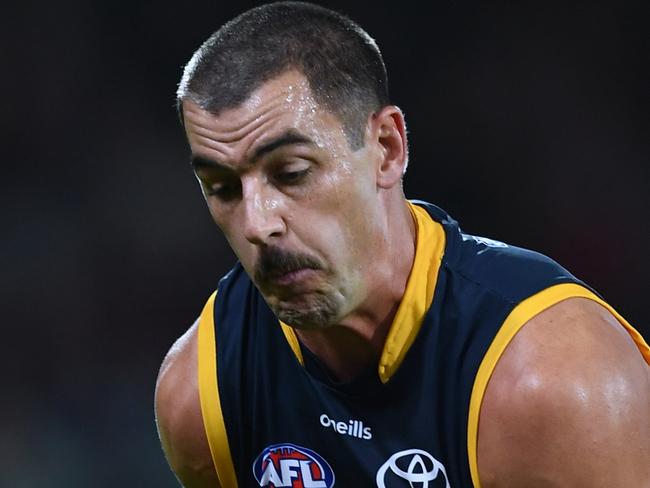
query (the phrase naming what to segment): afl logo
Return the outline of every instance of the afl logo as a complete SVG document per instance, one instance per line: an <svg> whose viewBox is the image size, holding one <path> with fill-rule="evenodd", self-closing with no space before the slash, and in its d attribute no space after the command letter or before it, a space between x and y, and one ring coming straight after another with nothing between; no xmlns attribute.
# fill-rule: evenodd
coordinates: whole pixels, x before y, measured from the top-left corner
<svg viewBox="0 0 650 488"><path fill-rule="evenodd" d="M289 443L267 446L258 456L253 465L253 473L260 487L277 488L285 487L294 488L330 488L334 486L335 477L332 469L325 459L312 450Z"/></svg>
<svg viewBox="0 0 650 488"><path fill-rule="evenodd" d="M399 479L406 480L411 488L450 488L446 473L444 466L426 451L418 449L410 449L395 453L381 466L376 475L377 488L391 488L399 486Z"/></svg>

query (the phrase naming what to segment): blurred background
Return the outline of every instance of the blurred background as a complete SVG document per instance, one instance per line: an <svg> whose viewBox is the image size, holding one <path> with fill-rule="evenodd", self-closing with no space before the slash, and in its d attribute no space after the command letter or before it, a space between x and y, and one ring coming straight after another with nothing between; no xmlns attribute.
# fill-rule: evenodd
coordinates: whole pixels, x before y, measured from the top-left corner
<svg viewBox="0 0 650 488"><path fill-rule="evenodd" d="M195 319L208 296L234 259L211 220L188 165L188 151L174 110L174 93L183 66L200 43L223 22L258 2L72 1L24 2L5 7L0 31L3 93L0 234L3 400L0 404L0 485L15 487L177 487L159 448L153 417L153 391L159 364L170 345ZM406 113L411 145L411 163L405 182L407 196L429 200L448 210L469 231L547 253L589 283L637 327L650 336L647 277L650 273L649 74L649 39L645 11L630 2L568 2L557 9L546 3L433 1L425 12L415 0L394 2L322 2L353 17L376 38L386 58L393 99Z"/></svg>

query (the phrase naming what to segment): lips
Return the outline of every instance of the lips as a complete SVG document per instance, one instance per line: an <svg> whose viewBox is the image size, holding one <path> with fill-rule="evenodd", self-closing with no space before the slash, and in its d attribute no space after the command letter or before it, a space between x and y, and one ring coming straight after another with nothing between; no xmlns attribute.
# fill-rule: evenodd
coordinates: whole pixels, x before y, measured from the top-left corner
<svg viewBox="0 0 650 488"><path fill-rule="evenodd" d="M307 280L317 272L311 268L305 267L282 273L276 273L270 276L269 281L275 285L284 286L289 286L299 284Z"/></svg>

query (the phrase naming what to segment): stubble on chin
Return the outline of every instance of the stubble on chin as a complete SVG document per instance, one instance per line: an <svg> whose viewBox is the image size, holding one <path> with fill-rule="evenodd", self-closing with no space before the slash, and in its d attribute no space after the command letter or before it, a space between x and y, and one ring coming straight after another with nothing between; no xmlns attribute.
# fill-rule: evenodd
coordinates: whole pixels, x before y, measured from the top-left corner
<svg viewBox="0 0 650 488"><path fill-rule="evenodd" d="M333 297L322 294L318 294L310 297L302 303L292 303L289 301L281 301L273 305L269 304L271 308L279 320L295 328L309 330L320 329L328 327L334 324L339 317L340 305Z"/></svg>

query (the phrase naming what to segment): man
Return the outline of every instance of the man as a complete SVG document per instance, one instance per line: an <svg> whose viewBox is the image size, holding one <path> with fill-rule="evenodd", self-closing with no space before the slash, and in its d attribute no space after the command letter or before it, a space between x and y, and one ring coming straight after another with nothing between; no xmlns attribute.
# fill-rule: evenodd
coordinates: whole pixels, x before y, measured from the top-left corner
<svg viewBox="0 0 650 488"><path fill-rule="evenodd" d="M407 164L406 130L402 112L389 102L385 69L375 42L351 20L315 5L283 1L249 10L221 28L196 52L186 67L178 92L180 113L191 150L193 166L212 216L239 258L239 263L220 283L197 322L173 345L161 368L156 391L157 421L167 460L187 488L251 486L376 487L649 487L650 479L650 349L638 333L602 299L553 261L536 253L462 233L453 219L433 205L405 200L400 183Z"/></svg>

